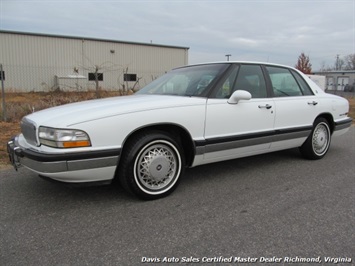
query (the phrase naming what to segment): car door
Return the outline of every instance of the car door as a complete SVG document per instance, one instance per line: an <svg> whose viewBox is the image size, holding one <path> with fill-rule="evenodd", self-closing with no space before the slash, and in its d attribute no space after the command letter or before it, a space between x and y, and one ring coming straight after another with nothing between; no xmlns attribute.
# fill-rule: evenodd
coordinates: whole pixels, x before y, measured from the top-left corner
<svg viewBox="0 0 355 266"><path fill-rule="evenodd" d="M273 66L265 66L272 88L274 98L275 122L274 128L276 133L272 145L272 149L295 147L300 146L311 132L313 123L318 114L320 103L300 74L291 69Z"/></svg>
<svg viewBox="0 0 355 266"><path fill-rule="evenodd" d="M207 100L206 110L205 141L205 147L204 160L209 162L235 158L260 153L269 149L271 141L275 116L274 109L274 104L272 98L268 98L267 88L262 69L260 65L246 64L235 68L217 87L214 95ZM238 90L248 91L252 97L248 100L241 100L237 103L230 103L229 98L232 93Z"/></svg>

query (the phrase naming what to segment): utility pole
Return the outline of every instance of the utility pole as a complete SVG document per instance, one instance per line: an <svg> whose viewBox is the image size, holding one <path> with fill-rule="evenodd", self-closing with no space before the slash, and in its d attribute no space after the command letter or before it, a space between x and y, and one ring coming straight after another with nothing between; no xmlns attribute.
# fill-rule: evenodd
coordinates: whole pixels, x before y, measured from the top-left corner
<svg viewBox="0 0 355 266"><path fill-rule="evenodd" d="M3 116L3 120L5 123L7 119L6 114L5 96L4 79L5 79L3 69L2 64L0 64L0 77L1 81L2 95L2 110Z"/></svg>
<svg viewBox="0 0 355 266"><path fill-rule="evenodd" d="M229 54L224 55L227 57L227 61L229 61L229 58L233 55Z"/></svg>

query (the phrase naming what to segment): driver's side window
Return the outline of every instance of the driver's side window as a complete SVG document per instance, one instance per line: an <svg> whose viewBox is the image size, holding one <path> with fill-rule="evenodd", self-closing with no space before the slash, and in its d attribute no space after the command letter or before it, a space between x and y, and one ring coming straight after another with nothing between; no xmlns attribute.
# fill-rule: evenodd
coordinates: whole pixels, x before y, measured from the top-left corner
<svg viewBox="0 0 355 266"><path fill-rule="evenodd" d="M240 68L235 85L233 89L233 91L240 90L244 90L249 92L252 96L252 98L263 98L267 97L267 92L266 85L263 73L261 67L258 65L242 65Z"/></svg>
<svg viewBox="0 0 355 266"><path fill-rule="evenodd" d="M215 98L229 98L234 91L239 90L244 90L250 92L253 98L263 98L267 97L267 92L266 85L263 73L261 67L258 65L242 65L238 68L235 68L230 74L218 90Z"/></svg>
<svg viewBox="0 0 355 266"><path fill-rule="evenodd" d="M228 99L231 95L233 91L233 87L236 77L238 70L237 66L227 77L220 87L218 89L216 94L216 98L219 98Z"/></svg>

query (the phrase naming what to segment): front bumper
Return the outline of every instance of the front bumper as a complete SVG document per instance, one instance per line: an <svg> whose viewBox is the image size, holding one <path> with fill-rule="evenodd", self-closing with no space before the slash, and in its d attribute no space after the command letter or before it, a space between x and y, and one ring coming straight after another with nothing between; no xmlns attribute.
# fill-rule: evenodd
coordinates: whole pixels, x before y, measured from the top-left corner
<svg viewBox="0 0 355 266"><path fill-rule="evenodd" d="M51 153L43 153L33 150L24 148L19 145L18 136L9 141L7 145L7 149L10 161L16 170L21 166L23 166L41 175L60 181L73 183L82 182L93 182L113 179L115 171L120 155L121 149L115 149L84 152L67 153L65 152L53 154Z"/></svg>

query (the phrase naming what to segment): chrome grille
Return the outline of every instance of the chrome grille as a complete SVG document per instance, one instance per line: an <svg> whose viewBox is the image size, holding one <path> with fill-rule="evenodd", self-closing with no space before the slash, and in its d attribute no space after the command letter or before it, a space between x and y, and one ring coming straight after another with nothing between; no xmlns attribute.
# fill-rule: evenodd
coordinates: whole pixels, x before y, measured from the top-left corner
<svg viewBox="0 0 355 266"><path fill-rule="evenodd" d="M21 131L27 142L32 145L38 146L36 132L36 127L35 123L28 119L24 118L23 118L21 122Z"/></svg>

